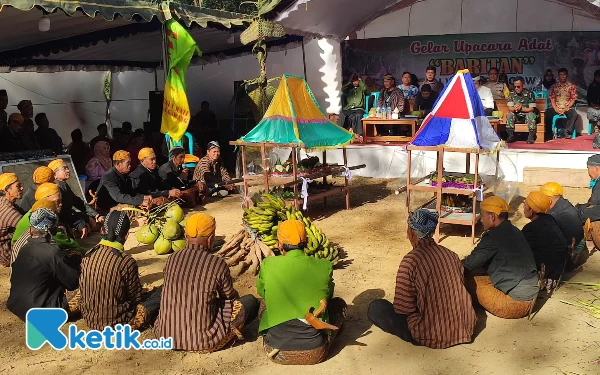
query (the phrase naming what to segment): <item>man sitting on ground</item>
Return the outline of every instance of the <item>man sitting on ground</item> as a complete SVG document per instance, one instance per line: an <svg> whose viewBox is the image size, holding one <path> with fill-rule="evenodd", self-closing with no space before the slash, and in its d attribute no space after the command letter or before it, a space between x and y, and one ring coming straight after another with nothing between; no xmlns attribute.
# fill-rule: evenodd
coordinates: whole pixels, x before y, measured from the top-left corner
<svg viewBox="0 0 600 375"><path fill-rule="evenodd" d="M481 82L482 78L481 76L476 76L478 77L473 78L474 84L477 90L483 105L486 116L491 116L495 108L495 104L493 96L491 90Z"/></svg>
<svg viewBox="0 0 600 375"><path fill-rule="evenodd" d="M334 289L332 265L329 261L308 256L303 252L308 241L303 222L296 220L287 220L279 225L277 235L279 248L283 256L265 258L261 265L259 275L256 283L258 294L263 297L266 308L262 314L259 326L259 334L263 336L264 348L274 362L282 364L306 365L319 363L325 359L337 331L343 323L346 307L345 302L339 298L332 299ZM304 321L310 308L319 308L321 303L328 303L320 320L311 322Z"/></svg>
<svg viewBox="0 0 600 375"><path fill-rule="evenodd" d="M537 191L532 191L525 200L524 204L524 215L532 221L523 227L522 232L530 246L534 256L538 270L540 270L543 263L545 267L545 278L548 279L548 289L554 287L557 283L565 267L565 263L567 259L568 244L553 216L546 213L550 208L550 198L541 192Z"/></svg>
<svg viewBox="0 0 600 375"><path fill-rule="evenodd" d="M48 166L54 173L55 182L60 188L61 192L62 208L59 217L61 222L70 229L76 231L80 234L82 239L86 237L92 229L100 229L97 224L103 221L104 217L99 214L88 204L74 193L68 183L70 176L70 171L68 166L63 159L54 159Z"/></svg>
<svg viewBox="0 0 600 375"><path fill-rule="evenodd" d="M233 286L233 281L228 267L223 258L210 254L215 237L216 223L214 217L198 212L186 220L186 247L168 258L164 270L164 281L159 314L154 327L156 337L173 337L173 350L214 352L222 348L237 337L241 339L241 330L256 318L258 314L259 303L253 295L240 296Z"/></svg>
<svg viewBox="0 0 600 375"><path fill-rule="evenodd" d="M486 231L472 253L462 261L464 268L469 272L465 277L465 284L475 301L492 314L502 318L513 319L521 318L527 315L531 307L533 299L538 293L538 281L536 264L530 246L520 230L514 226L508 219L509 205L501 198L493 196L485 199L481 204L481 220ZM485 273L478 272L480 268L485 268Z"/></svg>
<svg viewBox="0 0 600 375"><path fill-rule="evenodd" d="M161 287L149 292L143 292L136 261L125 252L124 246L130 227L130 222L126 213L119 211L112 211L107 216L103 226L103 239L83 257L81 268L80 288L81 296L80 306L82 315L90 329L102 331L107 325L113 327L118 324L130 324L133 330L148 326L153 322L157 315L160 305L160 297Z"/></svg>
<svg viewBox="0 0 600 375"><path fill-rule="evenodd" d="M454 345L471 342L477 319L472 303L471 297L465 288L463 267L456 253L437 244L432 238L438 223L438 214L427 210L421 209L410 214L408 221L407 237L414 248L401 261L397 275L394 303L381 299L372 301L368 308L367 316L372 323L386 332L396 335L405 341L433 348L446 348ZM436 284L435 288L429 287Z"/></svg>
<svg viewBox="0 0 600 375"><path fill-rule="evenodd" d="M588 174L590 178L590 187L592 190L591 195L587 203L574 205L578 209L581 221L584 225L584 235L587 240L592 240L596 248L600 248L600 184L596 184L600 179L600 154L596 154L589 157L587 163Z"/></svg>
<svg viewBox="0 0 600 375"><path fill-rule="evenodd" d="M124 206L139 206L146 209L150 208L152 204L152 196L139 194L135 193L129 174L131 167L131 158L128 152L120 150L114 153L113 158L113 167L102 176L95 198L97 207L105 213L114 208L119 209Z"/></svg>
<svg viewBox="0 0 600 375"><path fill-rule="evenodd" d="M423 117L425 116L432 110L436 100L437 100L438 94L432 91L432 88L427 84L421 85L421 89L415 100L413 109L416 111L421 111Z"/></svg>
<svg viewBox="0 0 600 375"><path fill-rule="evenodd" d="M170 160L159 168L159 175L162 180L165 187L169 189L181 189L181 197L185 203L185 206L189 208L194 208L202 198L205 188L203 183L192 184L192 182L188 180L189 171L184 165L186 156L184 148L178 146L172 148L169 153ZM198 191L201 186L202 190Z"/></svg>
<svg viewBox="0 0 600 375"><path fill-rule="evenodd" d="M220 156L220 147L219 143L215 141L210 141L207 146L207 154L202 158L200 160L194 171L193 179L203 186L201 188L199 184L199 190L203 191L207 188L211 195L227 196L229 192L233 192L236 186L232 185L221 185L231 180L223 161Z"/></svg>
<svg viewBox="0 0 600 375"><path fill-rule="evenodd" d="M506 129L508 134L507 143L511 143L515 141L514 136L515 123L526 123L529 131L527 142L529 144L533 144L536 139L536 132L537 128L536 121L537 115L535 111L536 107L536 103L535 98L532 92L525 88L525 82L523 77L519 76L514 79L514 90L510 91L507 102L508 109Z"/></svg>
<svg viewBox="0 0 600 375"><path fill-rule="evenodd" d="M134 171L129 174L135 193L145 195L149 195L158 202L157 198L164 198L163 203L167 203L169 198L177 198L181 197L181 191L175 188L171 189L165 189L163 182L160 177L157 166L156 157L154 150L148 147L149 148L142 148L138 153L138 159L140 163Z"/></svg>
<svg viewBox="0 0 600 375"><path fill-rule="evenodd" d="M31 214L30 221L31 225L30 229L31 237L21 249L12 266L10 295L7 301L7 308L24 322L28 309L33 308L64 308L71 316L75 313L79 312L76 293L71 293L67 297L66 291L75 291L79 285L79 265L76 257L68 257L51 239L50 231L56 227L59 219L57 213L45 208L39 208Z"/></svg>
<svg viewBox="0 0 600 375"><path fill-rule="evenodd" d="M485 85L492 91L493 99L503 99L507 98L509 94L509 90L505 83L499 81L499 70L495 67L493 67L488 70L488 81Z"/></svg>
<svg viewBox="0 0 600 375"><path fill-rule="evenodd" d="M586 261L589 256L589 252L587 248L582 225L578 210L567 200L563 196L564 191L561 185L554 182L547 182L539 190L551 199L551 204L548 213L553 216L559 227L568 245L575 242L575 246L572 250L572 256L567 267L570 269L575 269Z"/></svg>
<svg viewBox="0 0 600 375"><path fill-rule="evenodd" d="M35 193L38 186L44 183L54 182L54 173L51 169L46 166L42 166L37 168L32 175L32 179L35 185L35 186L26 190L22 197L20 201L19 206L25 212L29 211L35 202Z"/></svg>

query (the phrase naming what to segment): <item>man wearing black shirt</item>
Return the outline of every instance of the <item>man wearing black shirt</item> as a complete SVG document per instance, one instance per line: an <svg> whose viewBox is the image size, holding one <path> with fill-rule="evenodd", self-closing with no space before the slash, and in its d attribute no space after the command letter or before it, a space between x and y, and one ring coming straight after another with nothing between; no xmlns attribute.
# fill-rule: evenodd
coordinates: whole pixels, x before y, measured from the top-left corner
<svg viewBox="0 0 600 375"><path fill-rule="evenodd" d="M592 123L594 132L596 133L600 132L600 70L596 70L594 74L594 81L589 85L587 93L587 97L588 107L587 116L588 120Z"/></svg>

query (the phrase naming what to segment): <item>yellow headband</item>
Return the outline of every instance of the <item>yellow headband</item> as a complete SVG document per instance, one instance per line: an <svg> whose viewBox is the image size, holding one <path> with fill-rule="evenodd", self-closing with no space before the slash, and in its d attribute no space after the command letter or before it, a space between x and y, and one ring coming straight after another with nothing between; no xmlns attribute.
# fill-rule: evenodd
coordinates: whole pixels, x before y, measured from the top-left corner
<svg viewBox="0 0 600 375"><path fill-rule="evenodd" d="M18 181L18 176L14 173L7 173L9 172L0 174L0 190L4 190L9 186L14 183Z"/></svg>
<svg viewBox="0 0 600 375"><path fill-rule="evenodd" d="M45 208L52 211L56 213L58 213L58 206L56 201L51 200L44 198L35 202L31 209L31 212L33 212L40 208Z"/></svg>
<svg viewBox="0 0 600 375"><path fill-rule="evenodd" d="M558 196L558 195L562 196L564 193L564 191L562 186L555 182L549 182L545 184L540 188L540 191L549 197Z"/></svg>
<svg viewBox="0 0 600 375"><path fill-rule="evenodd" d="M142 148L138 153L138 159L141 161L146 158L151 156L155 154L154 150L152 148L146 147L144 148Z"/></svg>
<svg viewBox="0 0 600 375"><path fill-rule="evenodd" d="M505 200L499 197L495 196L491 196L482 201L480 206L482 210L494 213L498 215L505 212L508 213L509 211L509 207Z"/></svg>
<svg viewBox="0 0 600 375"><path fill-rule="evenodd" d="M65 164L64 160L60 159L55 159L48 164L48 167L54 172L58 169L64 164Z"/></svg>
<svg viewBox="0 0 600 375"><path fill-rule="evenodd" d="M216 227L216 223L215 218L211 216L203 213L197 213L189 217L186 221L186 235L190 237L207 237L215 233Z"/></svg>
<svg viewBox="0 0 600 375"><path fill-rule="evenodd" d="M113 161L118 162L123 161L129 158L130 158L130 153L126 151L122 150L118 150L120 151L116 151L113 156Z"/></svg>
<svg viewBox="0 0 600 375"><path fill-rule="evenodd" d="M307 242L307 235L305 230L305 226L303 222L298 220L287 220L278 225L277 237L279 242L283 244L293 245L297 245Z"/></svg>
<svg viewBox="0 0 600 375"><path fill-rule="evenodd" d="M35 199L36 201L53 195L59 193L60 190L58 185L53 183L42 183L36 190L35 195Z"/></svg>
<svg viewBox="0 0 600 375"><path fill-rule="evenodd" d="M44 166L41 166L36 169L33 174L33 182L38 185L43 183L52 182L54 179L54 173L52 169L48 167Z"/></svg>
<svg viewBox="0 0 600 375"><path fill-rule="evenodd" d="M528 196L525 201L528 206L536 213L547 213L550 208L551 202L550 198L545 194L539 191L532 191Z"/></svg>

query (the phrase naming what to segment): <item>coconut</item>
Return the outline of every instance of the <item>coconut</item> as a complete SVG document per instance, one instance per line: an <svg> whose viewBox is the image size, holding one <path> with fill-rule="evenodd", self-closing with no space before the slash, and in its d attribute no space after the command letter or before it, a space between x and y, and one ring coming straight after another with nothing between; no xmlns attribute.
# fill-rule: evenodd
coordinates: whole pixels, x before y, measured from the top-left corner
<svg viewBox="0 0 600 375"><path fill-rule="evenodd" d="M178 239L181 235L181 227L178 222L175 221L171 219L167 219L162 229L162 234L165 238L169 240L173 240Z"/></svg>
<svg viewBox="0 0 600 375"><path fill-rule="evenodd" d="M171 241L165 238L161 235L157 239L154 243L154 249L156 254L159 255L163 255L169 253L171 250Z"/></svg>
<svg viewBox="0 0 600 375"><path fill-rule="evenodd" d="M182 208L178 205L174 204L167 210L165 214L165 218L174 220L174 221L178 223L182 221L184 217L184 213Z"/></svg>
<svg viewBox="0 0 600 375"><path fill-rule="evenodd" d="M158 236L158 229L153 225L145 225L137 231L136 236L136 238L140 243L145 244L153 244L156 240Z"/></svg>
<svg viewBox="0 0 600 375"><path fill-rule="evenodd" d="M184 239L180 239L178 240L172 241L172 250L176 252L182 250L186 245L186 240Z"/></svg>

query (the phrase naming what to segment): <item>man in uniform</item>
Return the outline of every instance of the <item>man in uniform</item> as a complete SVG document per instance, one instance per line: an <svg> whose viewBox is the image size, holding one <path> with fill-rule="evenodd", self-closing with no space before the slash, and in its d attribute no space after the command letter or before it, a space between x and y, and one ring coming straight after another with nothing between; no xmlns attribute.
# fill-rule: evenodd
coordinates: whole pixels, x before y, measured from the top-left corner
<svg viewBox="0 0 600 375"><path fill-rule="evenodd" d="M508 134L507 143L511 143L515 141L514 136L515 123L526 123L529 131L527 143L532 145L535 141L537 127L536 122L537 114L535 113L536 105L535 99L533 93L525 87L524 77L519 76L514 79L514 89L509 93L507 105L508 105L507 122L506 129Z"/></svg>
<svg viewBox="0 0 600 375"><path fill-rule="evenodd" d="M497 68L493 67L488 70L488 81L486 85L492 92L494 99L504 99L508 97L509 91L508 87L502 82L498 81L499 73Z"/></svg>

